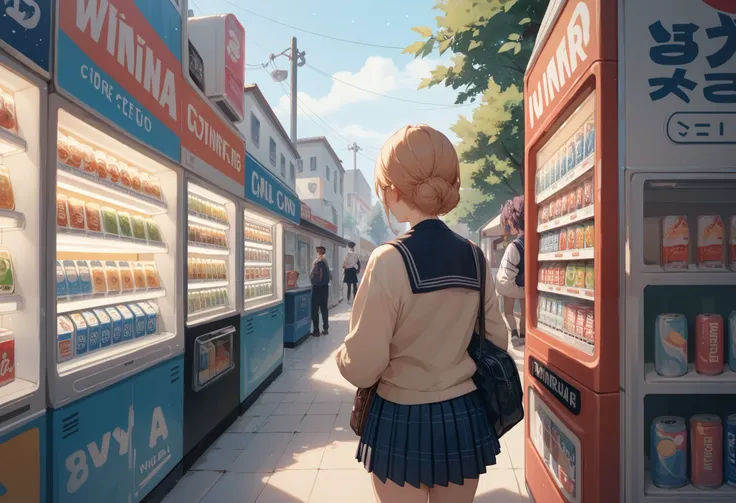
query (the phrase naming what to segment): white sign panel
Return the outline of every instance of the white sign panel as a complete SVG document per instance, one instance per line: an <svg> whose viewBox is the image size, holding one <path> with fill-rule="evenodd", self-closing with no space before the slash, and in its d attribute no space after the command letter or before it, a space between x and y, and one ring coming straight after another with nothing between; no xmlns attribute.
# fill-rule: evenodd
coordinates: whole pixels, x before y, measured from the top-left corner
<svg viewBox="0 0 736 503"><path fill-rule="evenodd" d="M621 3L624 7L623 52L619 59L625 70L624 93L619 100L625 108L625 168L632 169L690 170L736 168L736 0L627 0Z"/></svg>

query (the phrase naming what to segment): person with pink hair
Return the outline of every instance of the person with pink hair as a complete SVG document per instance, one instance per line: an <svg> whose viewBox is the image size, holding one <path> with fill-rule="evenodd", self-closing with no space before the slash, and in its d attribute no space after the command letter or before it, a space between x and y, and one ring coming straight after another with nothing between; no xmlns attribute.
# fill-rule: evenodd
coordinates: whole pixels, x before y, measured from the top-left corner
<svg viewBox="0 0 736 503"><path fill-rule="evenodd" d="M400 222L411 224L411 229L393 242L378 247L370 257L353 306L349 333L335 357L341 374L357 388L377 387L362 433L356 457L371 474L376 497L379 503L472 503L481 476L500 453L500 443L472 379L477 367L467 350L482 315L485 321L484 338L506 351L509 338L499 310L493 279L487 263L484 277L479 273L484 256L478 247L450 230L439 218L456 207L460 198L459 161L454 147L445 135L426 125L404 127L389 139L380 152L375 171L375 189L385 208ZM485 287L484 312L480 313L480 290Z"/></svg>
<svg viewBox="0 0 736 503"><path fill-rule="evenodd" d="M512 345L517 348L525 345L525 305L524 260L524 195L515 197L504 204L501 218L504 225L506 234L515 235L516 239L508 245L501 260L496 277L496 285L498 294L503 297L503 315L510 334ZM518 328L514 310L517 299L520 303L520 318Z"/></svg>

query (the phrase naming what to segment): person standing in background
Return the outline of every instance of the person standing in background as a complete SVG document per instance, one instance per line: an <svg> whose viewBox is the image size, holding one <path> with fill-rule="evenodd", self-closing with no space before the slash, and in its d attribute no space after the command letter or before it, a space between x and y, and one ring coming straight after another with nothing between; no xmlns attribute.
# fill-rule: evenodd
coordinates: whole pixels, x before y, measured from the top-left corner
<svg viewBox="0 0 736 503"><path fill-rule="evenodd" d="M354 250L355 246L355 242L349 242L348 245L349 249L344 259L343 265L344 275L344 282L347 286L347 301L350 306L352 304L352 300L357 292L358 277L358 273L360 269L360 261L357 254Z"/></svg>
<svg viewBox="0 0 736 503"><path fill-rule="evenodd" d="M321 335L328 335L329 328L328 311L329 285L332 278L328 264L325 256L327 250L322 246L318 246L316 249L318 256L313 263L310 275L310 281L312 285L311 308L311 315L313 327L312 336L318 337L320 334L319 327L319 314L322 313L323 329Z"/></svg>
<svg viewBox="0 0 736 503"><path fill-rule="evenodd" d="M518 196L506 202L502 210L502 220L508 234L517 236L515 240L507 246L500 264L496 279L496 288L499 295L503 297L503 316L510 334L512 345L516 348L525 345L525 305L524 260L524 196ZM520 318L518 329L514 312L514 307L518 299L520 303Z"/></svg>

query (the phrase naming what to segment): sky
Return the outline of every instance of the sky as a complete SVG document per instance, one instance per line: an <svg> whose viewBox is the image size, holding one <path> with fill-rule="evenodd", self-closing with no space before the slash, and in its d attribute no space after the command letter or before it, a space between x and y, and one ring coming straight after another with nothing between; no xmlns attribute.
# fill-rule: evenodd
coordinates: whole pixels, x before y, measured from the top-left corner
<svg viewBox="0 0 736 503"><path fill-rule="evenodd" d="M388 137L404 125L426 123L445 133L454 143L457 139L450 129L459 115L472 113L472 106L453 107L457 92L443 85L418 91L418 85L438 63L448 64L451 54L445 53L441 58L437 52L422 60L403 53L401 49L380 48L331 40L283 26L257 16L253 13L305 30L340 38L378 45L405 47L422 38L410 28L417 26L436 28L436 0L375 0L368 2L348 0L189 0L189 6L196 16L223 13L234 13L246 30L246 83L258 84L286 130L290 132L289 117L288 80L281 84L273 81L269 72L257 66L267 62L271 53L279 53L290 47L291 36L297 36L299 51L306 51L306 65L298 70L299 111L297 121L298 137L325 136L341 158L346 169L353 169L353 156L346 146L354 140L363 149L357 157L358 166L372 187L375 160L381 147ZM336 81L329 77L381 94L422 103L409 103L377 96ZM289 60L282 56L274 61L279 69L289 69Z"/></svg>

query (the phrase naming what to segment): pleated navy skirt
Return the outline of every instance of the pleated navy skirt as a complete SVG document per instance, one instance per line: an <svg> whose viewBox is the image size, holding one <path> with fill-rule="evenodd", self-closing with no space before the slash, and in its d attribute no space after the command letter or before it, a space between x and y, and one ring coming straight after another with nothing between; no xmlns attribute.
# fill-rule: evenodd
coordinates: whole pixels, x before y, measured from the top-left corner
<svg viewBox="0 0 736 503"><path fill-rule="evenodd" d="M405 483L418 488L422 485L430 487L435 485L446 486L450 483L462 485L465 479L476 479L486 471L486 467L496 464L496 457L500 452L500 443L488 421L477 391L457 398L437 403L418 405L399 405L377 396L373 400L362 438L359 443L356 457L368 471L385 483L388 478L402 488Z"/></svg>

